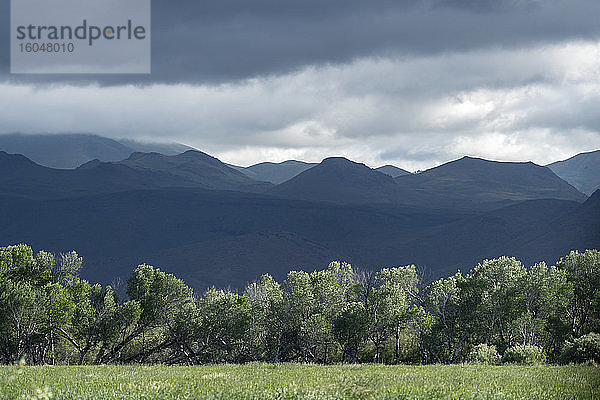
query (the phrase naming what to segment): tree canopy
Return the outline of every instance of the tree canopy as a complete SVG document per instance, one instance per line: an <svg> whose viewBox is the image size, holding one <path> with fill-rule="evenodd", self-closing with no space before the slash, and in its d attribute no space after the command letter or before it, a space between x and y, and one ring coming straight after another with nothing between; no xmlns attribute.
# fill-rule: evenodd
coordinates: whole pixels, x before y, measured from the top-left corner
<svg viewBox="0 0 600 400"><path fill-rule="evenodd" d="M300 361L319 363L356 362L395 363L453 363L477 360L490 363L519 360L585 360L589 352L594 360L600 329L600 252L596 250L573 251L551 267L542 262L527 268L515 258L504 257L483 261L464 275L460 273L431 282L423 282L418 269L413 265L382 269L378 271L359 271L347 263L335 261L325 268L311 272L292 270L281 284L269 275L263 275L239 292L212 287L202 294L195 293L183 280L150 265L138 265L128 279L125 291L88 282L78 275L84 260L75 252L55 255L21 244L0 248L0 363L12 363L26 357L28 362L36 364L164 363L179 364Z"/></svg>

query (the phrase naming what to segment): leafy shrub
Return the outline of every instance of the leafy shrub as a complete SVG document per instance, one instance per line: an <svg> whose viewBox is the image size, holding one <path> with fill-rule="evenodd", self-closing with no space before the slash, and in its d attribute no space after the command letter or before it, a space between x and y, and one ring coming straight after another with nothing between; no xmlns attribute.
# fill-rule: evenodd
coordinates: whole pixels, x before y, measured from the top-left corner
<svg viewBox="0 0 600 400"><path fill-rule="evenodd" d="M469 353L468 358L468 362L473 363L495 365L500 363L500 357L494 345L488 345L484 343L478 345Z"/></svg>
<svg viewBox="0 0 600 400"><path fill-rule="evenodd" d="M594 333L589 333L571 342L567 342L561 355L561 362L566 363L578 363L591 362L600 363L600 334Z"/></svg>
<svg viewBox="0 0 600 400"><path fill-rule="evenodd" d="M502 358L502 363L524 364L529 365L543 363L546 361L546 358L542 348L532 345L520 345L511 347L506 350Z"/></svg>

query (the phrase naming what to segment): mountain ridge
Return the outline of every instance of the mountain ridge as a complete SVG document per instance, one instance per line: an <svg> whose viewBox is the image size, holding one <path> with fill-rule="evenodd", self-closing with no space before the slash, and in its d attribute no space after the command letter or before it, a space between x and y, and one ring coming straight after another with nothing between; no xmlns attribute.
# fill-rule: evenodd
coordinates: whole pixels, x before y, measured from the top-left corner
<svg viewBox="0 0 600 400"><path fill-rule="evenodd" d="M600 188L600 150L580 153L565 160L555 162L547 165L552 170L560 177L570 183L579 190L587 195L591 195L596 190Z"/></svg>
<svg viewBox="0 0 600 400"><path fill-rule="evenodd" d="M21 155L13 155L0 151L0 194L21 197L50 198L63 198L93 194L106 193L145 189L156 189L174 187L196 187L217 190L234 190L256 192L263 192L272 185L265 183L257 182L230 168L212 157L197 151L189 151L180 155L166 156L156 153L145 153L152 161L177 160L186 159L191 162L187 164L188 169L183 168L175 162L175 168L170 170L168 161L159 165L143 164L140 152L131 159L116 162L104 162L97 160L90 161L74 169L55 169L39 165ZM207 161L212 167L206 167Z"/></svg>
<svg viewBox="0 0 600 400"><path fill-rule="evenodd" d="M394 178L364 165L339 157L325 158L321 163L274 187L268 192L282 197L350 204L362 204L371 203L409 205L422 207L439 208L486 209L499 208L512 202L545 198L554 198L567 200L584 201L586 196L557 176L549 169L531 162L523 163L504 163L466 156L417 174L407 174Z"/></svg>

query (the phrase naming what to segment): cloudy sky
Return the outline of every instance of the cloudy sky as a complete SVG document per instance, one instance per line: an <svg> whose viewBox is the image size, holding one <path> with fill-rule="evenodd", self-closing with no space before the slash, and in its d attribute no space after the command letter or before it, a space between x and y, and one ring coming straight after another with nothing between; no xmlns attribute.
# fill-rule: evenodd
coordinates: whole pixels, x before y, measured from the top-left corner
<svg viewBox="0 0 600 400"><path fill-rule="evenodd" d="M115 138L181 142L210 153L227 162L248 165L256 162L295 159L318 162L325 156L340 155L374 166L391 163L414 171L466 155L498 160L531 161L543 164L600 147L600 0L296 0L206 0L152 1L152 75L72 76L50 75L9 75L9 0L0 0L0 133L93 133Z"/></svg>

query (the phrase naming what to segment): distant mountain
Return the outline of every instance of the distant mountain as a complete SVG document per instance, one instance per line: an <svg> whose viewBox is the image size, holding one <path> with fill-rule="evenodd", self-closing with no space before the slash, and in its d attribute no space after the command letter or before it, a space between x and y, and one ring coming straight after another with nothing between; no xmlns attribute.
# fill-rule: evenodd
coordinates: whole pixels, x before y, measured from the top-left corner
<svg viewBox="0 0 600 400"><path fill-rule="evenodd" d="M246 167L231 166L255 180L270 182L277 185L286 181L294 177L304 171L318 165L315 163L309 163L294 160L290 160L279 163L265 162Z"/></svg>
<svg viewBox="0 0 600 400"><path fill-rule="evenodd" d="M497 162L474 158L465 157L418 174L409 174L394 178L361 164L342 158L328 158L318 165L271 189L269 193L283 197L317 201L323 201L346 204L392 204L424 208L483 211L502 207L518 201L549 198L579 201L584 201L587 197L555 175L550 169L530 163L513 163Z"/></svg>
<svg viewBox="0 0 600 400"><path fill-rule="evenodd" d="M154 143L149 144L128 140L115 140L100 136L88 134L41 134L37 135L3 134L0 138L0 150L9 153L22 154L41 165L53 168L75 168L82 164L95 159L103 161L117 161L127 158L132 153L138 151L155 151L165 154L177 154L192 148L187 146L173 143L162 144Z"/></svg>
<svg viewBox="0 0 600 400"><path fill-rule="evenodd" d="M194 186L193 182L188 181L176 176L159 171L137 170L121 164L92 161L76 169L53 169L35 163L22 155L10 154L0 151L0 195L40 199L47 199L73 197L94 194L177 186Z"/></svg>
<svg viewBox="0 0 600 400"><path fill-rule="evenodd" d="M581 153L563 161L557 161L547 166L560 177L572 185L585 194L590 195L596 190L600 188L600 150L589 152Z"/></svg>
<svg viewBox="0 0 600 400"><path fill-rule="evenodd" d="M104 162L93 160L75 169L54 169L39 165L21 155L10 154L0 151L0 194L21 197L46 199L73 197L103 193L111 193L134 190L182 187L259 192L265 191L273 185L268 183L255 181L223 164L219 160L199 151L190 151L174 156L166 156L156 153L133 153L128 159L117 162Z"/></svg>
<svg viewBox="0 0 600 400"><path fill-rule="evenodd" d="M93 159L101 159L105 161L117 161L127 157L133 152L131 148L115 140L94 135L76 134L29 135L11 134L9 135L0 135L0 150L10 153L22 154L41 165L56 168L74 168Z"/></svg>
<svg viewBox="0 0 600 400"><path fill-rule="evenodd" d="M169 156L157 153L134 153L128 158L117 163L139 170L148 170L165 172L185 179L195 183L197 187L218 190L235 190L255 192L263 192L273 186L266 182L259 182L234 169L208 154L195 150L189 150L181 154Z"/></svg>
<svg viewBox="0 0 600 400"><path fill-rule="evenodd" d="M509 204L506 202L539 199L553 199L572 200L581 202L585 200L586 196L553 173L549 168L537 165L531 162L524 163L512 162L499 162L469 157L465 157L425 171L421 173L402 176L395 179L397 183L412 193L421 193L424 197L423 201L438 201L443 199L447 205L454 207L467 206L476 206L480 204Z"/></svg>
<svg viewBox="0 0 600 400"><path fill-rule="evenodd" d="M399 196L400 188L390 176L370 168L363 164L354 162L342 157L333 157L325 159L318 165L303 172L289 180L273 188L269 193L283 197L319 201L348 204L383 203L393 203Z"/></svg>
<svg viewBox="0 0 600 400"><path fill-rule="evenodd" d="M390 176L394 178L401 176L410 174L411 173L401 168L396 167L391 165L385 165L374 169L376 170Z"/></svg>

